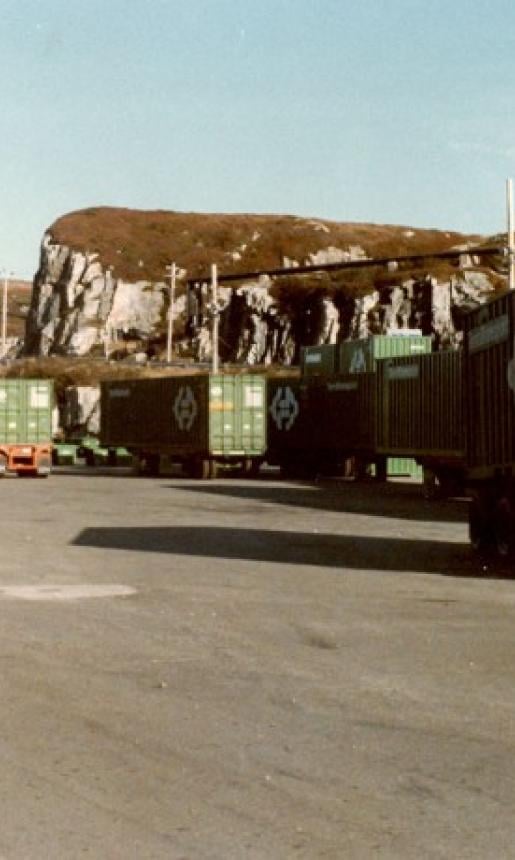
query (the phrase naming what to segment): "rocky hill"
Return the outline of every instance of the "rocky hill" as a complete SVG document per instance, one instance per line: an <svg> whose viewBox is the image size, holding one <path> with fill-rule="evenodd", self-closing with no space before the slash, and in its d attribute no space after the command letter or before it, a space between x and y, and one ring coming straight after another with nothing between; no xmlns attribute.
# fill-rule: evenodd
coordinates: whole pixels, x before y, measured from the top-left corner
<svg viewBox="0 0 515 860"><path fill-rule="evenodd" d="M434 260L416 268L381 267L275 279L264 277L221 289L221 352L222 360L252 363L293 363L302 344L328 342L401 328L420 328L444 346L459 341L460 310L476 303L506 282L502 258L482 261L467 254L467 249L485 241L482 236L400 226L342 223L283 215L228 215L140 211L102 207L75 212L58 219L44 234L27 320L24 351L26 355L107 355L118 358L136 351L159 357L164 356L168 298L167 267L173 261L178 265L178 287L173 311L175 354L208 360L210 352L209 290L204 287L186 291L186 279L207 278L212 262L224 273L410 254L429 254L453 248L462 249L460 265Z"/></svg>

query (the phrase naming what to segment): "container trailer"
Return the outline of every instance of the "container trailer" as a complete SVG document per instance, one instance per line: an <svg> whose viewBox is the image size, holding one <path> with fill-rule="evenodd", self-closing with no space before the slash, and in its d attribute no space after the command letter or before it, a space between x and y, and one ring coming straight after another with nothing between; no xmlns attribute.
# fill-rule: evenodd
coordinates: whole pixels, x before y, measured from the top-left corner
<svg viewBox="0 0 515 860"><path fill-rule="evenodd" d="M180 463L191 477L206 479L214 476L218 464L238 466L247 474L257 470L266 453L266 379L264 375L238 374L205 374L107 382L101 383L101 415L100 444L109 449L124 447L135 457L138 469L141 473L158 474L162 455L172 462Z"/></svg>
<svg viewBox="0 0 515 860"><path fill-rule="evenodd" d="M385 335L375 335L355 340L344 341L339 344L337 361L339 372L353 374L368 372L375 372L382 360L397 357L415 356L426 353L430 353L432 349L432 340L430 336L423 335L415 330L410 330L404 334L400 333Z"/></svg>
<svg viewBox="0 0 515 860"><path fill-rule="evenodd" d="M399 467L399 457L407 458L411 455L392 453L396 456L388 458L388 451L378 450L376 435L378 400L378 369L385 360L393 356L417 356L431 351L431 338L412 331L407 334L381 335L336 344L305 347L301 353L301 379L296 388L297 412L289 421L277 424L274 412L276 399L275 389L270 389L268 417L269 425L269 443L272 454L272 461L286 466L290 472L296 471L311 474L354 474L359 477L373 472L378 480L385 480L389 469L396 473ZM404 463L402 469L415 472L414 463L409 467ZM290 386L290 399L295 394ZM288 408L285 402L281 408Z"/></svg>
<svg viewBox="0 0 515 860"><path fill-rule="evenodd" d="M465 410L467 446L466 481L470 490L469 527L471 542L476 549L485 549L494 546L501 557L513 557L515 553L515 291L510 291L499 295L468 314L465 320L464 358L465 362Z"/></svg>
<svg viewBox="0 0 515 860"><path fill-rule="evenodd" d="M425 492L427 497L446 496L463 490L466 458L465 449L466 445L463 400L463 364L461 351L448 351L386 359L378 363L377 378L377 452L394 457L410 457L423 467Z"/></svg>

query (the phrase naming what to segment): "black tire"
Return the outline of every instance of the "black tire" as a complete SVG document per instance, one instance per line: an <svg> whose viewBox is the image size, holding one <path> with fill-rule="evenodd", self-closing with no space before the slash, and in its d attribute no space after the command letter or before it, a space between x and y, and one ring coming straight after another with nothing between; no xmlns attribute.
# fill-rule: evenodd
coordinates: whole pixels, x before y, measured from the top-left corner
<svg viewBox="0 0 515 860"><path fill-rule="evenodd" d="M47 478L51 471L52 462L51 459L51 455L46 455L41 457L37 463L35 473L38 478Z"/></svg>
<svg viewBox="0 0 515 860"><path fill-rule="evenodd" d="M310 481L315 480L319 472L318 466L308 460L304 463L298 463L291 467L290 468L290 474L292 478L304 481Z"/></svg>
<svg viewBox="0 0 515 860"><path fill-rule="evenodd" d="M249 478L254 478L258 477L260 466L260 461L255 458L250 457L243 460L240 472L242 477Z"/></svg>
<svg viewBox="0 0 515 860"><path fill-rule="evenodd" d="M472 548L477 552L484 552L490 550L494 541L492 519L490 509L486 499L479 492L472 492L468 513L469 533L469 538Z"/></svg>
<svg viewBox="0 0 515 860"><path fill-rule="evenodd" d="M423 496L426 501L434 501L439 498L439 486L436 474L433 470L423 466Z"/></svg>
<svg viewBox="0 0 515 860"><path fill-rule="evenodd" d="M375 465L375 478L376 482L383 483L387 481L387 457L380 457L376 458Z"/></svg>
<svg viewBox="0 0 515 860"><path fill-rule="evenodd" d="M144 453L140 455L136 465L137 472L140 476L155 477L159 475L160 471L160 454L148 454Z"/></svg>
<svg viewBox="0 0 515 860"><path fill-rule="evenodd" d="M370 470L370 462L360 457L356 457L354 465L354 479L358 482L362 482L369 481L371 477Z"/></svg>
<svg viewBox="0 0 515 860"><path fill-rule="evenodd" d="M212 467L213 461L207 458L198 457L193 459L190 464L189 471L190 476L196 480L210 480L213 476L213 471Z"/></svg>
<svg viewBox="0 0 515 860"><path fill-rule="evenodd" d="M513 505L508 497L504 496L497 502L494 514L493 530L496 550L499 557L507 560L513 558L515 553L515 517Z"/></svg>

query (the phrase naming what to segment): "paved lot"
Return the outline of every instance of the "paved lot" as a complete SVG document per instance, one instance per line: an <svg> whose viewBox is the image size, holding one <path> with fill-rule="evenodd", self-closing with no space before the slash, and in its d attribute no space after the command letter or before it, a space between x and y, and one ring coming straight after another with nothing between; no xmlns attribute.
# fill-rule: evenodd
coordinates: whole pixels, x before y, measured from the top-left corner
<svg viewBox="0 0 515 860"><path fill-rule="evenodd" d="M466 543L464 503L425 504L416 485L280 484L273 480L200 483L171 478L136 479L118 472L55 474L47 481L4 479L0 495L0 673L0 746L1 858L31 860L80 857L185 860L284 860L288 858L512 858L515 853L515 583L472 559Z"/></svg>

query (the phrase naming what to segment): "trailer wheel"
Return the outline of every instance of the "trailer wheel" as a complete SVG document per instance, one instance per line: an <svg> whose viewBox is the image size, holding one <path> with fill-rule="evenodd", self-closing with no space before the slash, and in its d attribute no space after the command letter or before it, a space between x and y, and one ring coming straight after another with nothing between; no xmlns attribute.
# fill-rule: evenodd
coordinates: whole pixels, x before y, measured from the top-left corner
<svg viewBox="0 0 515 860"><path fill-rule="evenodd" d="M44 455L39 458L36 466L35 473L36 477L43 478L47 478L51 471L51 455Z"/></svg>
<svg viewBox="0 0 515 860"><path fill-rule="evenodd" d="M375 463L375 481L381 483L387 482L388 473L387 466L387 458L383 456L376 458Z"/></svg>
<svg viewBox="0 0 515 860"><path fill-rule="evenodd" d="M513 506L509 498L505 496L500 499L496 506L494 514L494 534L497 553L501 558L508 559L513 556L515 547L515 519Z"/></svg>
<svg viewBox="0 0 515 860"><path fill-rule="evenodd" d="M477 552L484 551L490 549L494 538L490 510L483 495L477 492L473 492L470 500L468 513L469 529L469 538L473 549Z"/></svg>
<svg viewBox="0 0 515 860"><path fill-rule="evenodd" d="M423 496L426 501L435 501L439 496L439 488L436 473L431 469L424 466L423 469Z"/></svg>
<svg viewBox="0 0 515 860"><path fill-rule="evenodd" d="M213 466L217 466L208 458L196 457L191 460L189 464L188 472L191 477L196 480L206 480L210 479L214 476L213 471Z"/></svg>
<svg viewBox="0 0 515 860"><path fill-rule="evenodd" d="M136 466L137 472L140 476L155 477L159 475L160 469L160 454L146 454L144 453L139 456Z"/></svg>
<svg viewBox="0 0 515 860"><path fill-rule="evenodd" d="M314 480L319 472L317 465L311 461L307 460L302 463L298 461L285 461L280 464L281 477L287 480Z"/></svg>
<svg viewBox="0 0 515 860"><path fill-rule="evenodd" d="M260 461L255 458L250 457L243 460L240 472L242 477L249 478L257 478L259 474L260 465Z"/></svg>
<svg viewBox="0 0 515 860"><path fill-rule="evenodd" d="M361 457L356 457L354 467L354 477L357 482L362 482L370 480L371 474L370 461Z"/></svg>
<svg viewBox="0 0 515 860"><path fill-rule="evenodd" d="M84 452L84 454L85 464L89 467L93 467L95 464L95 459L94 452L91 448L86 448Z"/></svg>

